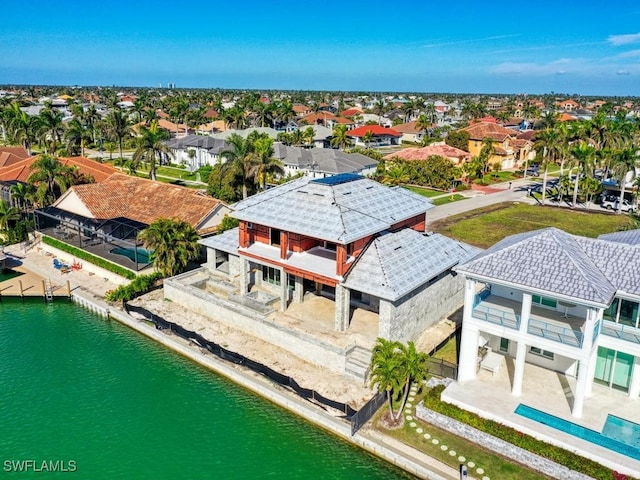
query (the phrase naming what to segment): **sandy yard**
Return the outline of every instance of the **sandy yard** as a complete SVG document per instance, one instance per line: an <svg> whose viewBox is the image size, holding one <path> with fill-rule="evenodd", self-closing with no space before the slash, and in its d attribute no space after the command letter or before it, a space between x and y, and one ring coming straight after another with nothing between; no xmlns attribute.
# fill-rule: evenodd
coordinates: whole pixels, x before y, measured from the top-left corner
<svg viewBox="0 0 640 480"><path fill-rule="evenodd" d="M283 374L293 377L301 387L312 389L333 400L347 403L357 410L374 394L372 390L357 380L331 372L305 361L289 352L218 321L185 310L184 307L164 299L162 290L157 290L129 302L133 305L143 307L167 320L178 324L189 330L197 332L208 340L218 343L224 347L264 364Z"/></svg>

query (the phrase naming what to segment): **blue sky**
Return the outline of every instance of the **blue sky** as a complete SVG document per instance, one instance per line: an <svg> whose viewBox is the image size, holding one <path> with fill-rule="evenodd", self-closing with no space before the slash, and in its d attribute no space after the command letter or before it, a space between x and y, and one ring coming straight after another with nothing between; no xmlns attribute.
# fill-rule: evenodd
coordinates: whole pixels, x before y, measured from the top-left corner
<svg viewBox="0 0 640 480"><path fill-rule="evenodd" d="M640 4L635 0L600 2L565 0L526 2L433 2L425 0L350 2L221 1L196 2L129 0L30 0L26 2L4 2L0 10L3 19L0 31L0 84L34 84L156 86L173 82L179 87L439 92L466 93L559 93L591 95L640 95Z"/></svg>

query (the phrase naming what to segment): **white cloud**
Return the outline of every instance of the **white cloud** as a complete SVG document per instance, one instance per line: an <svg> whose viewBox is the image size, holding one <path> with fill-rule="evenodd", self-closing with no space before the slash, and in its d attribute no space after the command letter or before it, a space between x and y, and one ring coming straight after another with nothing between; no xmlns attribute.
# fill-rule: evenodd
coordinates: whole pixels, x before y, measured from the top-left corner
<svg viewBox="0 0 640 480"><path fill-rule="evenodd" d="M555 61L543 64L528 62L507 62L496 65L492 70L493 73L517 75L564 75L569 73L573 73L581 67L581 60L562 58Z"/></svg>
<svg viewBox="0 0 640 480"><path fill-rule="evenodd" d="M626 70L618 70L616 73L616 75L623 76L630 75L630 72Z"/></svg>
<svg viewBox="0 0 640 480"><path fill-rule="evenodd" d="M640 49L635 49L637 50L632 50L620 53L615 57L619 58L629 58L640 57Z"/></svg>
<svg viewBox="0 0 640 480"><path fill-rule="evenodd" d="M640 43L640 32L635 34L610 35L607 40L611 45L616 46L627 45L629 44Z"/></svg>

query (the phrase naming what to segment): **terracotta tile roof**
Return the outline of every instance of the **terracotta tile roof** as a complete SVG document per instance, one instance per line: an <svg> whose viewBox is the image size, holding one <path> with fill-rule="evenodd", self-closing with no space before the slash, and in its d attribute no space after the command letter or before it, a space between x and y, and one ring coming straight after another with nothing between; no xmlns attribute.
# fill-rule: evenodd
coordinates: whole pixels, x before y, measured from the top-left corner
<svg viewBox="0 0 640 480"><path fill-rule="evenodd" d="M392 128L395 130L402 133L419 133L423 130L416 128L416 121L412 121L407 123L396 125Z"/></svg>
<svg viewBox="0 0 640 480"><path fill-rule="evenodd" d="M508 137L516 136L513 130L501 126L495 123L482 122L473 124L463 129L463 130L468 132L471 140L477 140L481 141L485 138L489 137L496 141L502 142Z"/></svg>
<svg viewBox="0 0 640 480"><path fill-rule="evenodd" d="M101 183L72 186L67 192L74 192L96 219L103 220L122 217L148 224L159 218L178 218L187 222L195 228L206 219L221 202L194 189L162 183L130 176L120 173L115 173ZM65 193L53 206L60 204L70 193Z"/></svg>
<svg viewBox="0 0 640 480"><path fill-rule="evenodd" d="M379 135L385 135L397 137L401 136L402 134L395 130L377 125L364 125L351 130L346 134L352 137L362 137L368 132L372 132L374 136Z"/></svg>
<svg viewBox="0 0 640 480"><path fill-rule="evenodd" d="M20 161L22 159L21 158L9 152L0 152L0 167L3 167L11 165L16 163Z"/></svg>
<svg viewBox="0 0 640 480"><path fill-rule="evenodd" d="M207 118L217 118L218 116L218 112L212 109L208 109L205 113L204 116Z"/></svg>
<svg viewBox="0 0 640 480"><path fill-rule="evenodd" d="M577 118L569 114L565 113L561 113L558 118L558 121L564 122L569 121L576 121L577 119Z"/></svg>
<svg viewBox="0 0 640 480"><path fill-rule="evenodd" d="M447 158L457 163L463 161L468 161L471 157L470 153L445 144L433 144L422 148L406 148L398 152L387 155L382 159L387 160L395 158L411 161L412 160L424 160L431 156L439 156Z"/></svg>
<svg viewBox="0 0 640 480"><path fill-rule="evenodd" d="M517 139L522 139L526 140L533 141L536 133L534 130L526 130L517 134Z"/></svg>
<svg viewBox="0 0 640 480"><path fill-rule="evenodd" d="M299 114L303 114L310 111L310 108L304 105L298 104L296 104L292 106L292 110L296 113Z"/></svg>
<svg viewBox="0 0 640 480"><path fill-rule="evenodd" d="M30 156L28 151L24 147L20 146L13 146L15 147L6 146L8 147L0 146L0 154L10 154L15 156L19 159L24 159Z"/></svg>
<svg viewBox="0 0 640 480"><path fill-rule="evenodd" d="M347 118L343 117L337 117L336 122L336 123L348 125L354 125L355 123L351 120Z"/></svg>
<svg viewBox="0 0 640 480"><path fill-rule="evenodd" d="M119 171L107 164L102 164L94 160L82 157L60 157L59 159L62 164L69 167L75 166L83 174L93 177L96 182L102 182L114 173ZM31 166L35 160L40 156L33 156L4 167L0 167L0 181L18 181L26 183L32 172Z"/></svg>
<svg viewBox="0 0 640 480"><path fill-rule="evenodd" d="M312 113L304 116L300 121L305 121L310 124L314 124L319 121L336 120L337 118L333 113L324 111L320 111L322 112Z"/></svg>
<svg viewBox="0 0 640 480"><path fill-rule="evenodd" d="M358 115L363 113L362 109L355 107L353 107L348 109L341 112L340 111L340 115L346 117Z"/></svg>

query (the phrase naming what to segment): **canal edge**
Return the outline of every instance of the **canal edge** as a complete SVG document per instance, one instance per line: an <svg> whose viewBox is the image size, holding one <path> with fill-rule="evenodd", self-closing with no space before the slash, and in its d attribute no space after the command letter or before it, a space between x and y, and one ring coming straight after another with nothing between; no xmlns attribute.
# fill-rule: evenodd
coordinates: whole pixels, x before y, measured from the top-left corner
<svg viewBox="0 0 640 480"><path fill-rule="evenodd" d="M133 317L116 307L109 305L101 298L78 287L72 292L71 301L103 317L111 318L214 372L223 376L238 385L264 398L311 423L419 478L431 480L456 480L459 476L458 472L414 449L385 436L379 432L371 433L364 430L352 436L350 426L296 398L262 380L229 365L214 356L203 354L198 347L178 338L170 336L141 320ZM414 455L408 454L412 450L416 451Z"/></svg>

